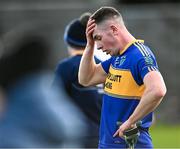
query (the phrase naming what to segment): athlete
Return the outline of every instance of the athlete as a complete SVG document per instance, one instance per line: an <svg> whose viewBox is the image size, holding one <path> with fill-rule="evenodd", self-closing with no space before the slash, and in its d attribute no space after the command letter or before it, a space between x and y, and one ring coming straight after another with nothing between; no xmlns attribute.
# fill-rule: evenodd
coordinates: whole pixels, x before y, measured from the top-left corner
<svg viewBox="0 0 180 149"><path fill-rule="evenodd" d="M89 13L83 13L80 17L75 19L68 24L65 30L64 37L65 42L67 45L68 50L70 57L60 60L59 64L57 66L53 83L59 86L64 86L66 93L70 96L72 100L81 110L86 116L86 122L88 129L88 133L83 135L84 136L81 140L82 144L84 145L83 147L93 148L97 147L98 142L99 130L100 116L102 99L103 95L103 90L102 86L85 87L84 87L78 83L78 71L81 58L87 42L86 37L86 26L89 18L91 14ZM98 64L101 61L95 57L93 57Z"/></svg>
<svg viewBox="0 0 180 149"><path fill-rule="evenodd" d="M152 122L152 113L161 102L166 93L166 87L162 76L158 69L158 66L154 55L148 46L146 46L142 40L136 40L127 29L120 13L114 7L101 7L89 19L86 30L87 44L80 63L79 74L78 73L80 85L89 86L101 83L105 84L104 90L105 94L103 98L103 102L101 114L99 148L126 148L127 146L123 137L123 133L127 130L133 128L138 121L142 121L140 128L140 134L135 148L153 148L152 142L148 130ZM93 50L95 45L104 52L111 55L111 58L99 64L95 64L93 57ZM123 123L119 127L117 123Z"/></svg>

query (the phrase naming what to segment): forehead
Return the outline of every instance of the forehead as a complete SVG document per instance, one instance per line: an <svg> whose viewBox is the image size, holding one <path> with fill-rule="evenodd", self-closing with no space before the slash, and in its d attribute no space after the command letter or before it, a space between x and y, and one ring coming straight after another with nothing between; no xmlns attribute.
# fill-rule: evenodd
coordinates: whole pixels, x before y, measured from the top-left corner
<svg viewBox="0 0 180 149"><path fill-rule="evenodd" d="M95 27L93 34L93 37L99 35L100 35L104 32L107 31L108 28L106 24L104 23L100 23L102 24L97 24Z"/></svg>

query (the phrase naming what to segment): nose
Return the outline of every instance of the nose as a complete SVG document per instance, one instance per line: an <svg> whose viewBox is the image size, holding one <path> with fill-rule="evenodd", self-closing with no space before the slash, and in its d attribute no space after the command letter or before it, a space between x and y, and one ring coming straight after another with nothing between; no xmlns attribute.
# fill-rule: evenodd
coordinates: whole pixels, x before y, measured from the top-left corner
<svg viewBox="0 0 180 149"><path fill-rule="evenodd" d="M96 41L97 50L102 50L103 46L97 42Z"/></svg>

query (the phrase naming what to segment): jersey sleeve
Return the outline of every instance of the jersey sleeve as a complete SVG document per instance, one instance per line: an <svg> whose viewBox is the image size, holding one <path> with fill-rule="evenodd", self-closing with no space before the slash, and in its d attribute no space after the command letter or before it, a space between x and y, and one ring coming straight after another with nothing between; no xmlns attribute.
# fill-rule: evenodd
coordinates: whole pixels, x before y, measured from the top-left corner
<svg viewBox="0 0 180 149"><path fill-rule="evenodd" d="M107 74L109 72L109 68L111 64L113 57L109 58L108 60L101 62L102 67Z"/></svg>
<svg viewBox="0 0 180 149"><path fill-rule="evenodd" d="M141 57L138 62L138 70L142 80L143 80L146 74L151 71L159 71L158 68L158 67L155 56L152 54L148 54L150 55L142 56Z"/></svg>

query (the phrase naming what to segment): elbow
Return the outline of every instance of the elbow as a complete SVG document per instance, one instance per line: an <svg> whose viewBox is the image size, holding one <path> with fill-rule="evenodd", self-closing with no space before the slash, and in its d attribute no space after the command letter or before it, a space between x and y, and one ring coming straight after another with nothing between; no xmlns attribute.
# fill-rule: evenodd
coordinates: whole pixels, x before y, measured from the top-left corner
<svg viewBox="0 0 180 149"><path fill-rule="evenodd" d="M89 86L88 82L82 79L80 78L82 77L78 77L78 83L83 86L86 87L88 87Z"/></svg>
<svg viewBox="0 0 180 149"><path fill-rule="evenodd" d="M164 87L162 88L156 89L155 94L156 97L160 99L161 99L165 96L167 91L166 87Z"/></svg>
<svg viewBox="0 0 180 149"><path fill-rule="evenodd" d="M84 81L79 79L78 81L80 85L85 86L83 87L88 87L89 86L88 83L87 83Z"/></svg>

